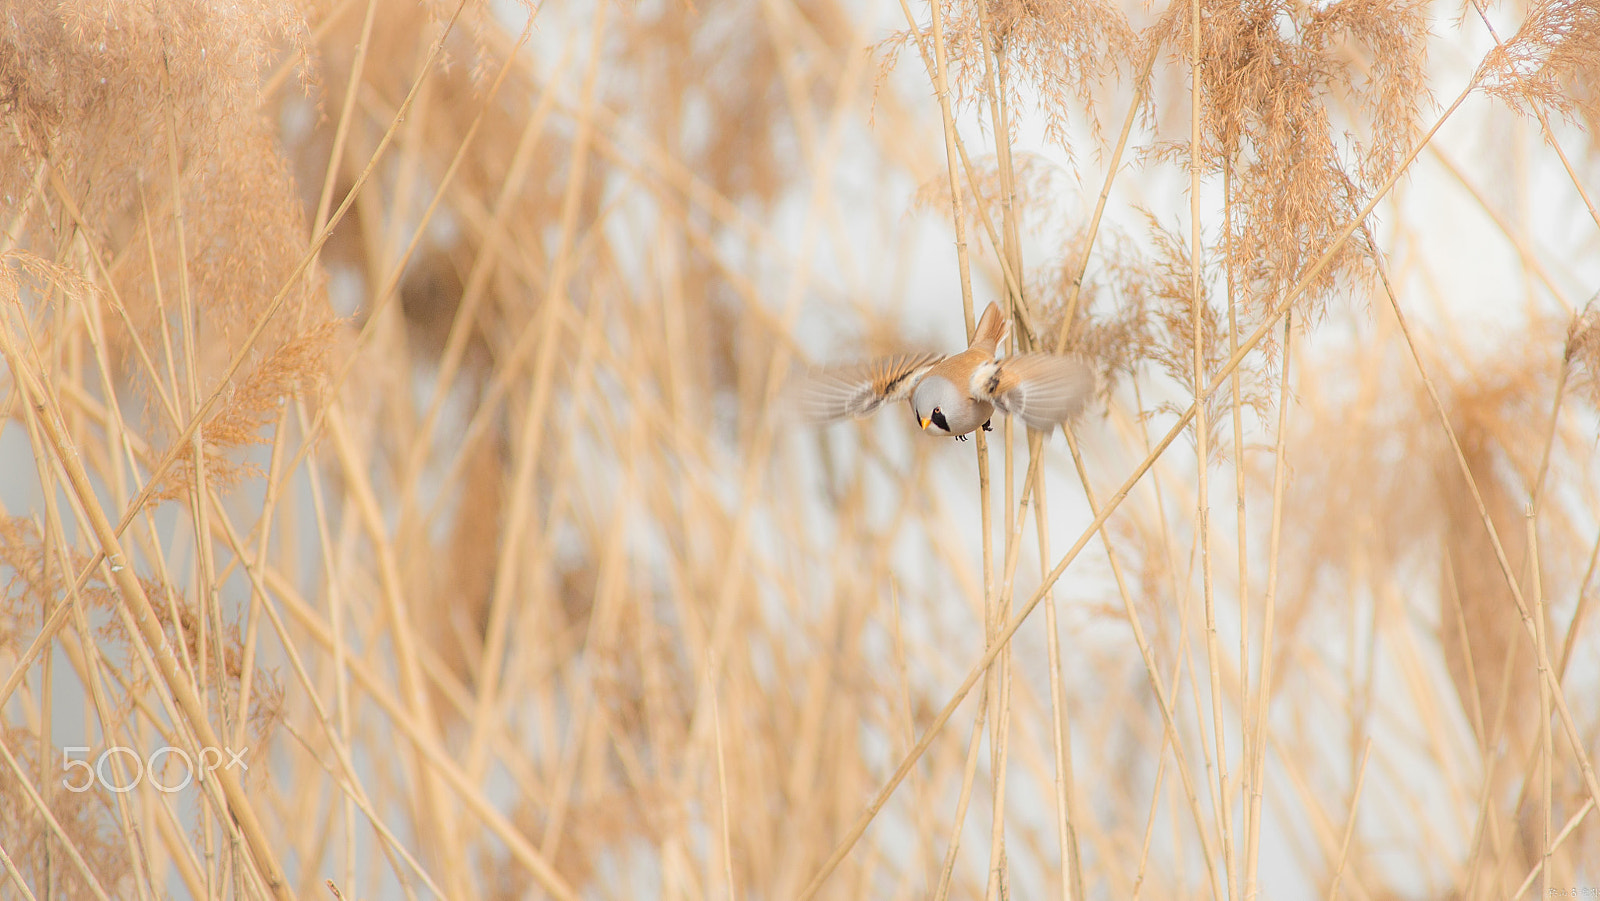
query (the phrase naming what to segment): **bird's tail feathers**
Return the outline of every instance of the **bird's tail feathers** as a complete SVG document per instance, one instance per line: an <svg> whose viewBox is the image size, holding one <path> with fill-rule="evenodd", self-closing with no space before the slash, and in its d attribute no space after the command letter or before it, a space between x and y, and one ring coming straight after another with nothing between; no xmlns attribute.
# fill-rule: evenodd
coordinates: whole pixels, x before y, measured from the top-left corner
<svg viewBox="0 0 1600 901"><path fill-rule="evenodd" d="M1008 320L997 303L991 301L986 308L978 321L970 347L981 350L990 355L994 354L1006 332Z"/></svg>

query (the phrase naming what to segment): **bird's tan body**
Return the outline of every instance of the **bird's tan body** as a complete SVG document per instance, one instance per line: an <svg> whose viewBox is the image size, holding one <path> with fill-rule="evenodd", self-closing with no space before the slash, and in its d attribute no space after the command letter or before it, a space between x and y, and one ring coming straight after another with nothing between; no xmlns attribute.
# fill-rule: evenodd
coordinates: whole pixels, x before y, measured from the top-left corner
<svg viewBox="0 0 1600 901"><path fill-rule="evenodd" d="M996 304L990 303L981 316L968 349L948 357L935 364L923 377L922 384L941 379L954 387L956 393L962 395L958 401L941 403L940 411L951 435L959 437L980 428L992 418L994 408L991 403L971 396L967 391L972 374L978 367L994 358L1006 329L1006 321ZM922 429L927 430L932 422L932 409L918 410L913 397L913 410Z"/></svg>

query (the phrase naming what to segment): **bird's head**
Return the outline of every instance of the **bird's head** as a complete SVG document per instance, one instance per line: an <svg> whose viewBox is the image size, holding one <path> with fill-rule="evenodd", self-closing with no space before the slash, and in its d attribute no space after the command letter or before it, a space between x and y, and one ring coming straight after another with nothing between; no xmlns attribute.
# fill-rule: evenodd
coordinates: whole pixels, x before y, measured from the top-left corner
<svg viewBox="0 0 1600 901"><path fill-rule="evenodd" d="M918 384L912 395L911 403L920 428L927 431L931 426L944 435L952 435L946 416L946 410L953 409L965 399L953 383L940 376L930 376Z"/></svg>

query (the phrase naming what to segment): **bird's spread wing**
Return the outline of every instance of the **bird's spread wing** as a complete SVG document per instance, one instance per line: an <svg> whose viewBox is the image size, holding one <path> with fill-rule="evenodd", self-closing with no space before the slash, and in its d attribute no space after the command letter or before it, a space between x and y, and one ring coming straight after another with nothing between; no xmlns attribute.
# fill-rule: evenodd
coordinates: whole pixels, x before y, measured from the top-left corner
<svg viewBox="0 0 1600 901"><path fill-rule="evenodd" d="M800 412L808 420L821 423L849 417L861 418L872 414L885 403L906 398L928 369L944 357L938 354L922 353L882 358L859 364L815 371L801 379L796 394Z"/></svg>
<svg viewBox="0 0 1600 901"><path fill-rule="evenodd" d="M992 403L1001 412L1019 417L1031 428L1049 430L1073 417L1084 408L1094 389L1093 371L1086 361L1076 357L1032 352L983 364L974 371L970 387L972 397Z"/></svg>

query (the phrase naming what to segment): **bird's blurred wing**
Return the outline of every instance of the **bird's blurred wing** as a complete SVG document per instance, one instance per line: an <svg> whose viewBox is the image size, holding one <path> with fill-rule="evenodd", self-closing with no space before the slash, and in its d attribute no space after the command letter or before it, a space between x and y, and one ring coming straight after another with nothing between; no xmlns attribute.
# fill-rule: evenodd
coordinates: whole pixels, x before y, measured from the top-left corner
<svg viewBox="0 0 1600 901"><path fill-rule="evenodd" d="M810 421L821 423L849 417L860 418L871 415L885 403L906 398L926 372L944 357L938 354L924 353L886 357L859 364L815 371L802 378L797 386L796 399L801 414Z"/></svg>
<svg viewBox="0 0 1600 901"><path fill-rule="evenodd" d="M1038 353L1031 353L989 362L977 367L969 387L973 397L989 402L1000 411L1020 418L1030 427L1047 431L1072 418L1084 408L1094 390L1094 372L1087 362L1077 357Z"/></svg>

